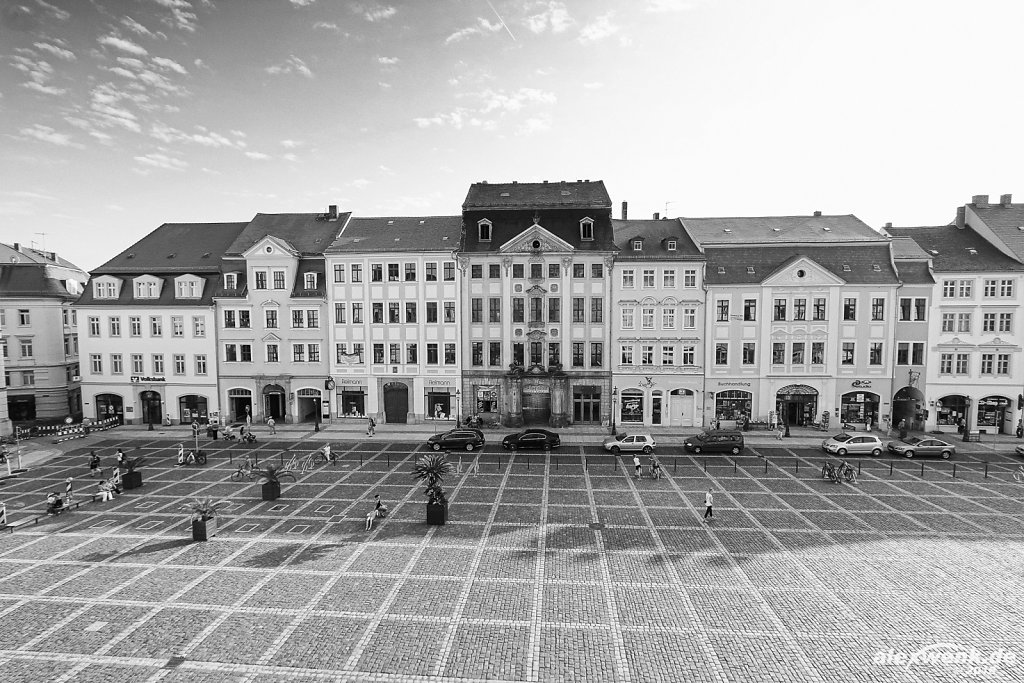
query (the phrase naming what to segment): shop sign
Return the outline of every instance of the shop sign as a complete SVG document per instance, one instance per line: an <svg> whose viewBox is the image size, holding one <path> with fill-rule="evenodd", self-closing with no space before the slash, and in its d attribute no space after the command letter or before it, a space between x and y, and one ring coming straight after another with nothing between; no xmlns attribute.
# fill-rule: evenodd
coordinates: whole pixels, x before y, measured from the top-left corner
<svg viewBox="0 0 1024 683"><path fill-rule="evenodd" d="M735 386L751 387L751 382L747 381L718 381L716 385L720 387Z"/></svg>
<svg viewBox="0 0 1024 683"><path fill-rule="evenodd" d="M130 379L131 383L154 382L165 382L166 378L162 376L137 376L133 375Z"/></svg>
<svg viewBox="0 0 1024 683"><path fill-rule="evenodd" d="M357 378L353 379L342 378L338 380L337 379L337 383L344 385L365 385L366 380Z"/></svg>
<svg viewBox="0 0 1024 683"><path fill-rule="evenodd" d="M454 381L453 379L429 378L429 377L425 379L425 384L428 386L451 386Z"/></svg>
<svg viewBox="0 0 1024 683"><path fill-rule="evenodd" d="M851 382L851 387L856 388L871 388L872 384L871 385L871 380L864 380L859 379Z"/></svg>
<svg viewBox="0 0 1024 683"><path fill-rule="evenodd" d="M522 393L529 394L545 393L549 393L550 389L547 385L537 383L535 384L524 384L522 388Z"/></svg>

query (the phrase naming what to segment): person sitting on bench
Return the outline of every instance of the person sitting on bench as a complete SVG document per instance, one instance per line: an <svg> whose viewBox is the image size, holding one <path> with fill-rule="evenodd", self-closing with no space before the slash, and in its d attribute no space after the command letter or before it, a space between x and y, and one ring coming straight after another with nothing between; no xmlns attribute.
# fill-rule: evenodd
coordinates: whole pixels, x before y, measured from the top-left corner
<svg viewBox="0 0 1024 683"><path fill-rule="evenodd" d="M108 481L105 480L99 483L98 489L100 497L100 502L103 502L113 500L113 485Z"/></svg>
<svg viewBox="0 0 1024 683"><path fill-rule="evenodd" d="M46 506L47 504L46 513L48 515L58 515L64 509L64 501L56 492L50 492L46 498Z"/></svg>

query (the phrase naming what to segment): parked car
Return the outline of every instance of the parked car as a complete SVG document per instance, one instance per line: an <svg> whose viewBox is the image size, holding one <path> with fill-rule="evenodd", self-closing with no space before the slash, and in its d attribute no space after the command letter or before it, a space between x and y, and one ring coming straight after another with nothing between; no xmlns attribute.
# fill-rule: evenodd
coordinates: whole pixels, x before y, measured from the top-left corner
<svg viewBox="0 0 1024 683"><path fill-rule="evenodd" d="M940 456L944 459L948 459L956 453L956 446L940 439L932 438L908 437L904 439L889 442L887 447L889 452L909 458L920 455Z"/></svg>
<svg viewBox="0 0 1024 683"><path fill-rule="evenodd" d="M613 453L637 451L650 454L656 446L655 440L648 434L635 434L631 435L623 434L607 437L603 440L602 444L605 449Z"/></svg>
<svg viewBox="0 0 1024 683"><path fill-rule="evenodd" d="M433 451L448 450L463 450L472 451L477 448L482 448L485 444L484 434L479 430L475 429L459 428L443 433L434 435L428 438L427 444Z"/></svg>
<svg viewBox="0 0 1024 683"><path fill-rule="evenodd" d="M502 440L502 447L508 450L527 449L551 449L560 447L560 438L558 434L553 432L541 429L528 429L524 431L508 435Z"/></svg>
<svg viewBox="0 0 1024 683"><path fill-rule="evenodd" d="M877 436L869 434L861 435L843 432L822 441L822 447L826 452L842 456L849 454L870 454L877 457L882 453L883 443Z"/></svg>
<svg viewBox="0 0 1024 683"><path fill-rule="evenodd" d="M742 431L730 430L707 430L686 439L684 445L686 451L697 454L705 452L725 452L737 455L744 449L744 437Z"/></svg>

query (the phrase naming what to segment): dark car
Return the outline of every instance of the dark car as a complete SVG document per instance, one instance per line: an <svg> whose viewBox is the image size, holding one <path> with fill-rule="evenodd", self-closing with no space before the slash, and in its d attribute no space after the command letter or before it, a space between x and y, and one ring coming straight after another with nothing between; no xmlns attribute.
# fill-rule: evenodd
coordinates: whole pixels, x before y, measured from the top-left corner
<svg viewBox="0 0 1024 683"><path fill-rule="evenodd" d="M744 448L744 436L742 432L733 430L709 430L687 438L684 443L685 451L698 454L705 452L724 452L738 455Z"/></svg>
<svg viewBox="0 0 1024 683"><path fill-rule="evenodd" d="M472 451L485 445L485 439L483 433L476 429L458 428L441 434L436 434L428 438L427 445L435 451L446 450L463 450Z"/></svg>
<svg viewBox="0 0 1024 683"><path fill-rule="evenodd" d="M502 447L508 450L527 449L551 449L560 447L560 438L558 434L542 429L528 429L524 431L505 436L502 442Z"/></svg>

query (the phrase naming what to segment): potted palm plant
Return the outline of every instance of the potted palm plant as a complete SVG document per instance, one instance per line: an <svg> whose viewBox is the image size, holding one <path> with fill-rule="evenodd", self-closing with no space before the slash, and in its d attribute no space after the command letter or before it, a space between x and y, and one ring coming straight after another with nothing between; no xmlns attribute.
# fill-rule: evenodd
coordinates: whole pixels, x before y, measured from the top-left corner
<svg viewBox="0 0 1024 683"><path fill-rule="evenodd" d="M225 501L214 502L210 497L205 498L194 498L182 507L191 513L192 534L194 541L206 541L216 533L216 516L219 508L225 505Z"/></svg>
<svg viewBox="0 0 1024 683"><path fill-rule="evenodd" d="M281 496L281 479L290 477L293 482L296 478L292 470L272 464L268 464L264 469L253 469L251 476L257 483L262 485L262 500L267 501L275 500Z"/></svg>
<svg viewBox="0 0 1024 683"><path fill-rule="evenodd" d="M427 524L442 525L446 523L448 514L448 501L442 488L443 478L452 472L452 466L443 453L429 453L420 458L414 466L413 475L416 480L424 483L426 499Z"/></svg>
<svg viewBox="0 0 1024 683"><path fill-rule="evenodd" d="M134 489L142 486L142 478L141 473L138 468L144 463L146 458L141 457L129 458L125 460L126 471L123 476L122 481L124 489Z"/></svg>

